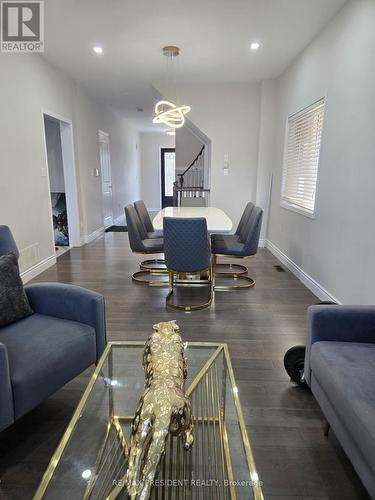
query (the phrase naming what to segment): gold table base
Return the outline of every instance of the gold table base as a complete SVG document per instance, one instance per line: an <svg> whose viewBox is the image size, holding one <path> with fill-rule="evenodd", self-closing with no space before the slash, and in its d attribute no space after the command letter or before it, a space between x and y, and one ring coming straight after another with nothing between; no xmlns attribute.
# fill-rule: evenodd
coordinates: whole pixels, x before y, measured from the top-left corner
<svg viewBox="0 0 375 500"><path fill-rule="evenodd" d="M227 345L212 343L189 343L190 348L199 348L203 346L214 347L212 353L195 377L186 392L191 399L194 428L194 444L190 451L184 450L180 439L171 435L167 438L165 454L161 461L157 476L153 484L150 499L158 500L237 500L237 493L235 485L235 475L236 449L232 449L230 435L233 423L227 420L225 413L226 397L224 380L229 380L236 416L236 426L240 431L245 459L244 465L251 482L247 490L246 499L263 500L263 495L248 437L230 359ZM127 468L128 442L133 415L117 415L111 414L103 430L102 443L98 451L95 465L91 469L91 477L87 484L83 500L111 500L128 498L124 481ZM41 500L50 484L65 448L81 415L94 383L101 375L104 362L109 355L113 346L142 346L143 342L129 341L109 343L54 455L34 496L34 500Z"/></svg>

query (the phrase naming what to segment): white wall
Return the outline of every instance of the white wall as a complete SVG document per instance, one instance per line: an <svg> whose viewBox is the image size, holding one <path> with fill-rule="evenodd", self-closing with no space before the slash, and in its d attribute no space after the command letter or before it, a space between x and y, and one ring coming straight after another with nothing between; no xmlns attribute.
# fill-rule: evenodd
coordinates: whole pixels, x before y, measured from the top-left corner
<svg viewBox="0 0 375 500"><path fill-rule="evenodd" d="M145 132L140 134L141 158L141 196L149 210L155 211L161 209L161 148L173 148L175 145L175 138L164 133L159 133Z"/></svg>
<svg viewBox="0 0 375 500"><path fill-rule="evenodd" d="M77 87L75 93L75 101L76 145L80 176L83 213L82 218L84 234L89 235L103 226L101 178L92 176L92 168L100 168L98 138L98 129L109 133L113 199L113 214L115 219L124 215L124 206L139 197L140 167L140 161L138 148L139 138L139 133L132 128L124 119L112 111L95 102L82 88Z"/></svg>
<svg viewBox="0 0 375 500"><path fill-rule="evenodd" d="M260 84L255 84L227 83L229 84L202 84L182 85L178 87L179 100L192 108L188 118L212 141L211 160L211 191L210 204L224 210L232 220L235 228L245 206L248 201L254 201L256 197L260 103ZM229 154L230 162L229 175L224 177L223 166L224 154ZM168 97L168 88L161 88L162 94Z"/></svg>
<svg viewBox="0 0 375 500"><path fill-rule="evenodd" d="M42 111L51 112L72 121L75 141L75 158L78 174L81 237L85 239L103 226L100 178L92 177L92 168L99 168L98 143L97 137L98 129L106 130L112 135L111 150L113 176L116 181L114 186L115 216L123 212L121 207L139 195L139 160L136 146L138 135L127 122L108 109L100 105L72 80L37 55L8 54L0 53L0 107L1 111L0 128L0 149L1 153L0 172L0 223L11 227L20 250L34 244L38 247L37 263L50 262L54 255L50 200L47 177L43 177L41 169L47 166L45 152Z"/></svg>
<svg viewBox="0 0 375 500"><path fill-rule="evenodd" d="M65 193L64 174L60 130L60 126L58 122L45 118L44 122L45 124L46 147L47 151L50 191L56 193Z"/></svg>
<svg viewBox="0 0 375 500"><path fill-rule="evenodd" d="M375 137L374 133L375 95L375 2L371 0L354 0L348 3L311 45L307 48L278 81L274 178L268 239L300 268L334 296L344 303L374 303L375 285L374 249L375 245L374 217L375 211ZM318 183L315 220L280 207L280 193L286 117L323 96L327 98Z"/></svg>
<svg viewBox="0 0 375 500"><path fill-rule="evenodd" d="M186 126L182 127L183 128L176 129L175 144L176 150L176 171L180 173L184 171L191 163L199 153L203 145L202 141Z"/></svg>
<svg viewBox="0 0 375 500"><path fill-rule="evenodd" d="M140 134L132 127L120 115L114 115L108 121L106 129L110 136L110 146L112 177L114 217L116 219L120 217L125 221L124 207L136 199L140 198L141 166L140 157Z"/></svg>

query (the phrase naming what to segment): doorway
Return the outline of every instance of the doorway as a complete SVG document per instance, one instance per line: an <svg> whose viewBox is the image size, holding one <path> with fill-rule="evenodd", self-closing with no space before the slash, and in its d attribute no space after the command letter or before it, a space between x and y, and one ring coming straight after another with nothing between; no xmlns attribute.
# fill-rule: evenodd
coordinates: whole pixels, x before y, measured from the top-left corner
<svg viewBox="0 0 375 500"><path fill-rule="evenodd" d="M74 150L73 143L72 124L69 120L63 119L52 113L42 112L47 169L45 175L48 179L51 204L51 220L53 232L53 240L56 256L60 256L73 246L80 246L81 242L80 235L77 190L74 159Z"/></svg>
<svg viewBox="0 0 375 500"><path fill-rule="evenodd" d="M176 179L175 168L175 148L161 148L161 196L162 208L173 206L173 191L174 183Z"/></svg>
<svg viewBox="0 0 375 500"><path fill-rule="evenodd" d="M98 134L99 146L99 150L101 174L103 205L103 217L104 227L107 227L113 224L113 194L112 187L111 166L110 157L109 138L109 134L100 130Z"/></svg>

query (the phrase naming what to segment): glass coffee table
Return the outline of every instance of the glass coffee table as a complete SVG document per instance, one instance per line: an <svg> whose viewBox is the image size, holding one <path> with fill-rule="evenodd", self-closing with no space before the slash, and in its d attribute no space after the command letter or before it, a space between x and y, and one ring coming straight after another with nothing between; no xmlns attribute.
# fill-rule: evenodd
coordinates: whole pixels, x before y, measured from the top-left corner
<svg viewBox="0 0 375 500"><path fill-rule="evenodd" d="M166 443L165 454L160 463L158 474L153 483L151 498L157 500L190 500L263 499L261 483L258 477L244 421L228 349L226 344L189 342L184 345L187 360L188 376L185 387L192 404L194 431L194 444L190 451L184 450L179 438L169 436ZM144 375L142 364L144 342L110 342L109 343L53 456L33 499L111 500L128 498L124 481L127 465L127 453L131 422L144 388Z"/></svg>

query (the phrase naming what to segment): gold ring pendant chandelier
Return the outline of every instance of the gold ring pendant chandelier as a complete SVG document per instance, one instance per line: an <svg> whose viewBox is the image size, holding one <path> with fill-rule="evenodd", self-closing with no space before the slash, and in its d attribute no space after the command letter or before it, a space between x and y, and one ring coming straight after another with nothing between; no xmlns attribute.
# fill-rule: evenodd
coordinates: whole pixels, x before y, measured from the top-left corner
<svg viewBox="0 0 375 500"><path fill-rule="evenodd" d="M184 126L185 120L185 115L191 110L190 106L186 105L177 105L170 101L164 100L160 100L155 106L155 116L153 119L153 124L159 124L163 123L172 129L180 128ZM178 47L174 46L167 46L163 48L163 55L169 58L172 63L173 59L179 55L180 51Z"/></svg>

